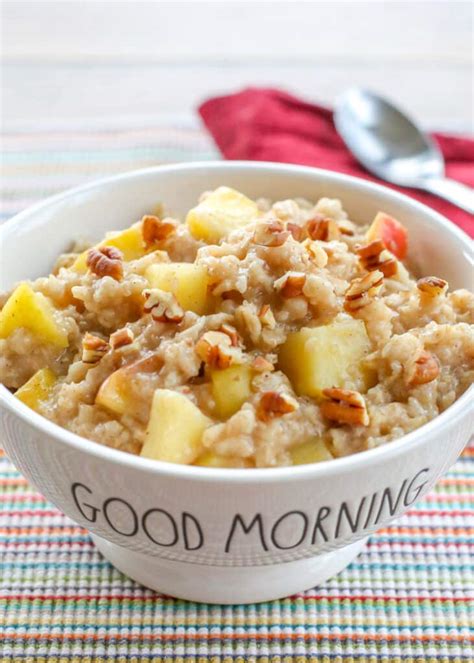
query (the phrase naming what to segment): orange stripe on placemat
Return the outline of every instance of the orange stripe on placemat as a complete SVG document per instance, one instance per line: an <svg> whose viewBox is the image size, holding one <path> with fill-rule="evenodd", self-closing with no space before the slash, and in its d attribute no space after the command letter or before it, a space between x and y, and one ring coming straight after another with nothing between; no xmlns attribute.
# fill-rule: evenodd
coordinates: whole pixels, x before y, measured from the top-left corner
<svg viewBox="0 0 474 663"><path fill-rule="evenodd" d="M77 534L78 532L85 535L89 533L87 530L78 526L68 525L63 527L43 525L45 526L38 526L6 527L0 528L0 535L10 535L33 534L39 534L46 533L49 535L59 534L57 535L73 534Z"/></svg>
<svg viewBox="0 0 474 663"><path fill-rule="evenodd" d="M455 485L453 486L470 485L468 486L474 485L474 478L469 477L459 478L460 479L455 478L447 477L440 480L440 485L443 486L443 485L448 486Z"/></svg>
<svg viewBox="0 0 474 663"><path fill-rule="evenodd" d="M29 486L28 482L24 477L20 476L12 478L6 478L0 479L0 486Z"/></svg>
<svg viewBox="0 0 474 663"><path fill-rule="evenodd" d="M398 534L415 535L419 534L421 535L426 534L433 535L440 534L445 535L448 530L455 530L457 535L463 535L461 534L472 535L472 529L463 526L447 525L444 527L436 527L428 526L422 527L389 526L379 529L376 534Z"/></svg>

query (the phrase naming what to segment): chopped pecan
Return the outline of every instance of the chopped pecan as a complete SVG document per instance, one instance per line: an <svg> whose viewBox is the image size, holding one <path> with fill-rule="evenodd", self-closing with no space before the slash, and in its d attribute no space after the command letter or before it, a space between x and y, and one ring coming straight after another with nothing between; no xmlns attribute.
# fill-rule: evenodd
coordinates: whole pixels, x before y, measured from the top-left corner
<svg viewBox="0 0 474 663"><path fill-rule="evenodd" d="M300 296L303 294L303 290L306 280L306 275L301 272L290 271L274 282L274 286L282 297L287 298L292 298Z"/></svg>
<svg viewBox="0 0 474 663"><path fill-rule="evenodd" d="M328 260L328 255L322 246L316 240L306 239L303 244L307 251L309 255L311 260L315 263L317 267L322 268L326 267Z"/></svg>
<svg viewBox="0 0 474 663"><path fill-rule="evenodd" d="M287 240L290 235L290 231L285 229L283 222L278 219L272 219L258 224L254 232L253 239L253 243L270 248L282 246Z"/></svg>
<svg viewBox="0 0 474 663"><path fill-rule="evenodd" d="M430 276L421 278L417 281L417 287L421 294L429 299L435 298L440 296L446 293L449 287L447 281L437 277L433 276Z"/></svg>
<svg viewBox="0 0 474 663"><path fill-rule="evenodd" d="M98 246L89 249L87 253L86 264L91 271L99 277L109 276L116 280L121 280L123 276L123 255L121 251L114 247L110 246Z"/></svg>
<svg viewBox="0 0 474 663"><path fill-rule="evenodd" d="M222 292L220 296L221 296L222 300L226 301L228 300L232 301L236 303L241 303L243 300L243 296L238 290L234 289Z"/></svg>
<svg viewBox="0 0 474 663"><path fill-rule="evenodd" d="M109 349L109 345L107 341L86 331L82 341L82 362L88 364L94 364L99 362Z"/></svg>
<svg viewBox="0 0 474 663"><path fill-rule="evenodd" d="M423 351L418 358L413 364L408 373L406 381L409 388L419 386L430 382L439 376L439 365L435 356L427 351Z"/></svg>
<svg viewBox="0 0 474 663"><path fill-rule="evenodd" d="M261 308L258 314L258 317L262 325L272 329L276 328L276 321L270 305L264 304Z"/></svg>
<svg viewBox="0 0 474 663"><path fill-rule="evenodd" d="M268 372L272 372L275 368L273 364L265 358L261 356L258 356L253 359L252 364L252 368L256 371L260 373Z"/></svg>
<svg viewBox="0 0 474 663"><path fill-rule="evenodd" d="M323 390L323 395L328 399L322 402L320 408L323 416L332 421L343 424L360 425L369 426L369 417L366 406L365 400L359 392L345 389L335 388L327 388Z"/></svg>
<svg viewBox="0 0 474 663"><path fill-rule="evenodd" d="M351 283L345 294L345 298L344 307L347 312L357 311L367 305L370 301L378 292L382 286L384 277L382 272L377 270L367 273L364 277L354 279Z"/></svg>
<svg viewBox="0 0 474 663"><path fill-rule="evenodd" d="M143 292L146 299L144 306L145 313L150 313L153 319L158 322L174 323L178 323L182 321L184 317L184 311L178 303L173 294L159 289L150 289Z"/></svg>
<svg viewBox="0 0 474 663"><path fill-rule="evenodd" d="M195 349L197 354L201 360L205 362L208 367L212 369L224 369L229 367L233 362L236 357L236 348L232 346L231 338L225 333L218 331L209 331L203 334L196 344Z"/></svg>
<svg viewBox="0 0 474 663"><path fill-rule="evenodd" d="M343 220L338 222L338 228L341 235L352 236L354 235L354 230L352 226L352 222Z"/></svg>
<svg viewBox="0 0 474 663"><path fill-rule="evenodd" d="M141 227L143 240L146 248L148 248L165 239L176 231L177 223L170 219L161 219L156 216L150 215L145 215L142 219L142 225Z"/></svg>
<svg viewBox="0 0 474 663"><path fill-rule="evenodd" d="M393 276L398 272L398 264L396 259L391 256L387 251L384 244L380 239L376 239L368 244L363 246L356 247L356 253L358 254L362 267L369 271L380 270L386 278Z"/></svg>
<svg viewBox="0 0 474 663"><path fill-rule="evenodd" d="M241 339L236 329L232 326L225 323L220 327L219 331L225 334L229 337L231 341L231 345L234 347L239 347L241 344Z"/></svg>
<svg viewBox="0 0 474 663"><path fill-rule="evenodd" d="M303 228L299 225L291 222L287 222L286 227L286 228L291 234L293 238L297 241L298 241L302 238L303 232Z"/></svg>
<svg viewBox="0 0 474 663"><path fill-rule="evenodd" d="M111 334L109 341L112 349L115 350L131 344L134 340L134 335L132 331L128 328L124 327Z"/></svg>
<svg viewBox="0 0 474 663"><path fill-rule="evenodd" d="M330 241L340 239L340 233L337 222L335 220L318 215L306 222L306 230L309 237L313 240Z"/></svg>
<svg viewBox="0 0 474 663"><path fill-rule="evenodd" d="M262 421L267 422L273 418L282 416L293 412L298 409L299 405L296 399L287 394L272 391L262 393L256 409L257 418Z"/></svg>

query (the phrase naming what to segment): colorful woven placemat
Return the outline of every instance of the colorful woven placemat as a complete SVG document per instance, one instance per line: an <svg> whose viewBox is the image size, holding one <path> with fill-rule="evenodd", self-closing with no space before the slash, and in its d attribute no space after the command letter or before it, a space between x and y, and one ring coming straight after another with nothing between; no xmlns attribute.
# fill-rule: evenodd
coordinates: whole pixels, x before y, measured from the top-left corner
<svg viewBox="0 0 474 663"><path fill-rule="evenodd" d="M132 582L109 565L96 550L85 530L81 529L38 494L2 455L0 459L0 662L27 661L34 663L203 662L241 663L318 662L462 662L474 660L474 601L474 449L470 448L432 492L395 523L374 535L361 555L346 570L322 586L283 600L248 606L214 606L188 603L155 594ZM159 163L214 158L216 154L209 138L196 126L186 125L150 129L71 127L39 130L19 130L4 137L2 219L47 195L100 176Z"/></svg>

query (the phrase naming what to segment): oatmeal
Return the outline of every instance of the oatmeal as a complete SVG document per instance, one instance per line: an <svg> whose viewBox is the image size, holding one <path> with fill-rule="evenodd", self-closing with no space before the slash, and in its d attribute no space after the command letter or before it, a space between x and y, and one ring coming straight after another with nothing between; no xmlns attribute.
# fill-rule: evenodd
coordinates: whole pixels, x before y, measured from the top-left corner
<svg viewBox="0 0 474 663"><path fill-rule="evenodd" d="M364 226L350 221L340 201L323 198L314 204L304 200L254 201L225 186L204 195L183 222L164 216L147 215L126 230L108 234L103 241L85 250L81 246L60 257L51 275L20 284L0 300L0 380L28 406L72 432L105 445L153 459L198 466L248 468L293 465L331 459L379 446L422 426L452 404L474 381L474 295L466 290L450 291L448 283L434 275L413 275L405 262L409 239L403 223L381 212Z"/></svg>

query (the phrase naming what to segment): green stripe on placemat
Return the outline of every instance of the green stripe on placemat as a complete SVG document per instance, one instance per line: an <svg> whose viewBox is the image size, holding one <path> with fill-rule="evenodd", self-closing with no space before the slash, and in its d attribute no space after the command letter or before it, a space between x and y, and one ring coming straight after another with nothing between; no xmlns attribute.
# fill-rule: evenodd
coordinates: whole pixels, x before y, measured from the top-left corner
<svg viewBox="0 0 474 663"><path fill-rule="evenodd" d="M474 574L474 449L470 448L431 493L423 498L412 510L373 537L352 565L324 585L287 599L248 606L214 606L189 603L154 594L120 574L102 558L85 532L47 502L20 476L4 456L0 460L0 663L23 661L34 663L247 663L416 663L465 662L474 660L473 606ZM215 158L217 153L208 137L196 126L143 128L126 127L105 131L73 126L56 131L24 131L4 136L1 218L6 218L47 195L104 176L161 163Z"/></svg>

